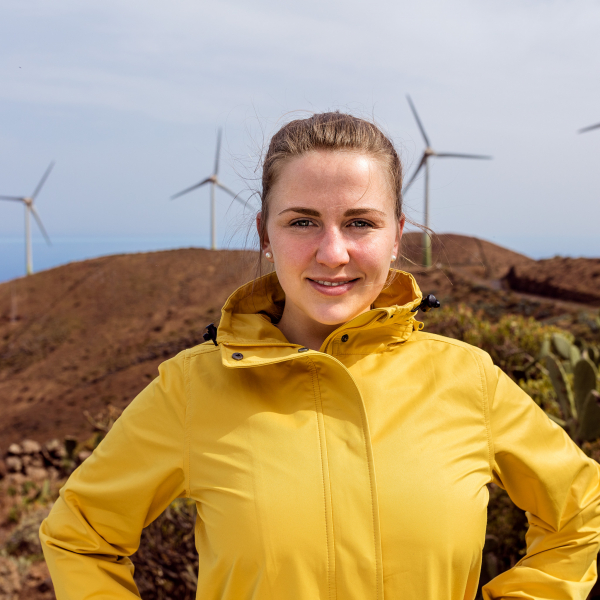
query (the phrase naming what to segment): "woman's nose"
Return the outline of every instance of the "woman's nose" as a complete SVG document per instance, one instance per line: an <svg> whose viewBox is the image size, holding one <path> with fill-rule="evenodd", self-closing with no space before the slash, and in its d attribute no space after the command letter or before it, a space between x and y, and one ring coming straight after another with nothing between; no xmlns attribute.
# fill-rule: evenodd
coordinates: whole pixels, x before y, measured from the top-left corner
<svg viewBox="0 0 600 600"><path fill-rule="evenodd" d="M317 262L331 268L349 263L349 255L346 241L340 231L336 230L326 230L319 241L319 245L317 249L316 258Z"/></svg>

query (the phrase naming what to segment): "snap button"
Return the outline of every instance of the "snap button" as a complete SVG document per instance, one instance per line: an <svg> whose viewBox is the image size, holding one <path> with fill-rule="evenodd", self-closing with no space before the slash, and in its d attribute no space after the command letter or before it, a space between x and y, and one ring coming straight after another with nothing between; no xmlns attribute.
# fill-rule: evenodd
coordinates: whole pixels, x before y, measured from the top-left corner
<svg viewBox="0 0 600 600"><path fill-rule="evenodd" d="M305 352L309 350L308 348L304 347L298 349L298 352Z"/></svg>
<svg viewBox="0 0 600 600"><path fill-rule="evenodd" d="M242 360L243 358L243 354L238 352L236 352L232 354L232 358L235 360Z"/></svg>
<svg viewBox="0 0 600 600"><path fill-rule="evenodd" d="M348 334L344 334L341 338L342 343L343 342L347 342L349 338Z"/></svg>

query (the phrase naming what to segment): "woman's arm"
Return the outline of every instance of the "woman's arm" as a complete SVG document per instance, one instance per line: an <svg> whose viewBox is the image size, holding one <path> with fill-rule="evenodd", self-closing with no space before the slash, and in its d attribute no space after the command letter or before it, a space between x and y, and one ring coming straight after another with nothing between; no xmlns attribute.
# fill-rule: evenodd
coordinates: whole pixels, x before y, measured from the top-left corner
<svg viewBox="0 0 600 600"><path fill-rule="evenodd" d="M483 599L585 599L596 580L596 557L600 542L600 470L598 464L584 455L561 428L549 419L541 409L505 374L490 364L486 366L489 393L492 459L492 471L494 482L504 488L517 506L526 511L529 527L526 537L527 553L513 568L498 576L483 588Z"/></svg>
<svg viewBox="0 0 600 600"><path fill-rule="evenodd" d="M187 494L188 485L185 447L187 442L186 417L187 402L186 377L187 361L183 353L159 366L159 376L133 400L95 451L69 478L49 516L41 525L40 536L45 557L51 573L58 600L81 600L91 598L127 599L140 597L133 579L133 566L128 557L137 550L142 530L155 519L177 497Z"/></svg>

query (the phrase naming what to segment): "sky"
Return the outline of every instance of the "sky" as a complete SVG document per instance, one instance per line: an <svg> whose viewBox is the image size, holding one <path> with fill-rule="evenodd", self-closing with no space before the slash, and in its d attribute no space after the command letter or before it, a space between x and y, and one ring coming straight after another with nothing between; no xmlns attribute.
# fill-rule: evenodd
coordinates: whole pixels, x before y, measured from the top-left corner
<svg viewBox="0 0 600 600"><path fill-rule="evenodd" d="M435 150L493 155L490 161L437 159L431 173L431 225L435 232L475 235L539 259L556 255L600 256L600 130L578 135L580 128L600 122L600 1L548 0L456 1L348 0L178 2L97 0L3 1L0 7L0 194L29 195L52 159L57 163L35 203L51 239L167 239L207 246L209 238L209 192L206 187L171 202L170 196L211 174L218 128L223 127L222 180L249 202L258 188L260 156L271 135L288 119L334 108L376 120L395 141L409 177L425 147L405 97L410 93ZM255 214L218 192L217 228L220 247L239 247L253 242L252 225ZM18 203L0 202L0 259L22 251L23 209ZM417 222L423 219L423 180L419 177L405 197L407 215ZM45 249L36 241L35 253Z"/></svg>

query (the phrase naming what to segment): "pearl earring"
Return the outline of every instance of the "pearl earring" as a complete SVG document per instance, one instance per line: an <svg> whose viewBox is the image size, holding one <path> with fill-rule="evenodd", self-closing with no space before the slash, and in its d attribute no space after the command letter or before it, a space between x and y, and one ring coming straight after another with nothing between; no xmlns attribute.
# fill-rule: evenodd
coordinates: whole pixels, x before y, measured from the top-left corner
<svg viewBox="0 0 600 600"><path fill-rule="evenodd" d="M272 254L271 252L267 251L266 253L265 251L265 256L267 259L271 259L273 255Z"/></svg>
<svg viewBox="0 0 600 600"><path fill-rule="evenodd" d="M396 258L396 255L392 255L391 260L392 262L396 260L397 256Z"/></svg>

